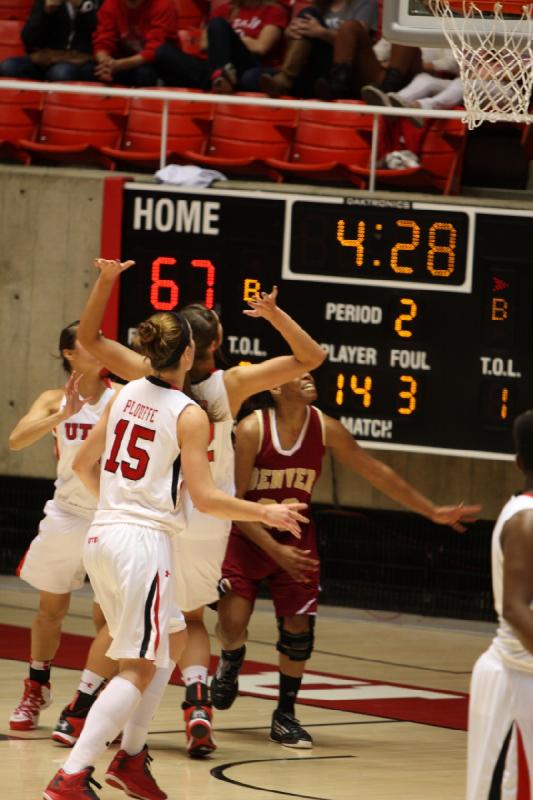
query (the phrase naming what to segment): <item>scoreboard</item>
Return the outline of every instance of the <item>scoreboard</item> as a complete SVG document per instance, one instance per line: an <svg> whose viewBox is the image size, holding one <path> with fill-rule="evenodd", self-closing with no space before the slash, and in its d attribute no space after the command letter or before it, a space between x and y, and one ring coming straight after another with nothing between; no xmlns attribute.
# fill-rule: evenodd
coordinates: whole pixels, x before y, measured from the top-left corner
<svg viewBox="0 0 533 800"><path fill-rule="evenodd" d="M329 358L316 374L320 408L341 420L357 439L377 448L506 459L512 458L512 419L517 413L533 406L533 255L533 210L405 200L374 200L361 196L341 197L227 190L194 190L126 182L115 214L106 213L103 228L114 233L116 257L135 260L137 265L122 275L119 294L106 322L107 330L127 343L138 322L157 310L171 310L191 302L202 302L220 312L225 334L225 349L232 363L258 361L287 351L286 345L267 322L242 315L247 299L259 291L279 285L278 303L321 343Z"/></svg>

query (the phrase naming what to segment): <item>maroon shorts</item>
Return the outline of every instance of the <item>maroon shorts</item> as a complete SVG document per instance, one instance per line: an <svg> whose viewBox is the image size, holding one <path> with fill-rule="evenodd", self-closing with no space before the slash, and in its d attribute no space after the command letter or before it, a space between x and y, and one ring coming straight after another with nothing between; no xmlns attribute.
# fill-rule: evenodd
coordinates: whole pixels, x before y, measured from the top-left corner
<svg viewBox="0 0 533 800"><path fill-rule="evenodd" d="M233 593L250 601L253 607L261 581L266 581L274 604L276 616L293 616L299 614L316 614L318 602L319 586L319 572L311 573L311 583L305 584L296 582L263 551L241 534L231 531L224 561L222 567L222 578L229 582ZM302 536L302 540L297 541L292 537L286 543L311 551L310 556L318 559L314 531L310 531L311 536Z"/></svg>

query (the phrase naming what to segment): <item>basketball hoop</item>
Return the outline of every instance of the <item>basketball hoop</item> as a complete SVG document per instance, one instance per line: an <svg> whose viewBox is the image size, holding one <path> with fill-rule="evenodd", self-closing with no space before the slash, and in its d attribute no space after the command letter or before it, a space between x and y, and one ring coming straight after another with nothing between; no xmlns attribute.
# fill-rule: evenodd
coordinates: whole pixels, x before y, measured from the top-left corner
<svg viewBox="0 0 533 800"><path fill-rule="evenodd" d="M483 0L429 0L431 11L439 19L444 33L460 69L466 115L464 120L471 130L486 121L508 121L531 123L532 117L528 114L533 84L533 3L525 5L519 0L503 0L499 2L487 2Z"/></svg>

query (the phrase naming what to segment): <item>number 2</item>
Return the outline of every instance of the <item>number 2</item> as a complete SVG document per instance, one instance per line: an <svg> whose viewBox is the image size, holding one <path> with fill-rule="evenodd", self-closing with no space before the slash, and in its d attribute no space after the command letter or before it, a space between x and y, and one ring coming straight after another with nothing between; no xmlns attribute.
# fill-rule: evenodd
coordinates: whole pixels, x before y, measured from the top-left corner
<svg viewBox="0 0 533 800"><path fill-rule="evenodd" d="M411 330L403 327L403 324L414 320L417 315L417 305L411 298L400 298L400 304L408 308L408 312L399 315L395 318L394 329L398 336L410 338L413 335Z"/></svg>

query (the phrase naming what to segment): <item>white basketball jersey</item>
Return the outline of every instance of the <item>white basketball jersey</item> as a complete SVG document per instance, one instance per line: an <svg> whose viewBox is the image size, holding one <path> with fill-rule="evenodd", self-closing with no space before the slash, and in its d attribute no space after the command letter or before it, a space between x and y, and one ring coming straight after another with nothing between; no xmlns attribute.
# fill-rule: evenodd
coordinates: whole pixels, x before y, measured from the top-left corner
<svg viewBox="0 0 533 800"><path fill-rule="evenodd" d="M177 440L177 421L183 410L195 402L171 385L153 376L130 382L121 390L111 409L107 426L105 450L101 460L100 497L93 524L130 523L172 532L177 525L181 485L180 452Z"/></svg>
<svg viewBox="0 0 533 800"><path fill-rule="evenodd" d="M78 412L59 424L54 430L54 435L56 439L57 465L57 477L54 498L58 505L67 510L82 516L92 517L96 506L96 499L86 488L72 469L73 460L80 446L103 413L105 408L114 395L114 389L107 387L96 404L86 403ZM67 398L63 398L60 408L64 407Z"/></svg>
<svg viewBox="0 0 533 800"><path fill-rule="evenodd" d="M217 487L231 494L235 493L234 472L234 450L232 440L232 431L234 423L225 386L223 370L217 370L208 377L192 385L192 392L194 397L207 412L212 422L209 448L208 453L213 479Z"/></svg>
<svg viewBox="0 0 533 800"><path fill-rule="evenodd" d="M504 525L516 514L524 510L533 510L533 494L521 494L511 498L503 508L495 524L492 537L492 582L495 607L498 617L498 629L492 644L493 649L507 666L523 671L533 672L533 656L522 644L507 621L503 617L503 569L504 559L501 546L501 535Z"/></svg>
<svg viewBox="0 0 533 800"><path fill-rule="evenodd" d="M234 450L232 440L232 432L234 423L225 386L223 370L217 370L206 378L192 385L193 395L213 420L210 424L210 441L208 449L208 457L214 482L218 488L233 496L235 492L234 465ZM215 532L229 533L231 522L210 516L197 511L194 507L186 489L183 494L183 514L186 533L195 536L200 536Z"/></svg>

